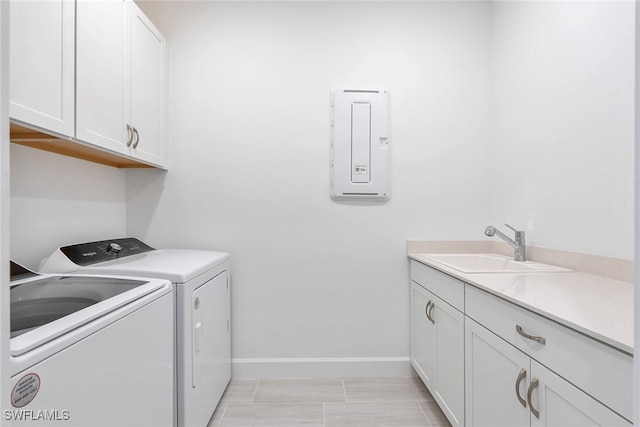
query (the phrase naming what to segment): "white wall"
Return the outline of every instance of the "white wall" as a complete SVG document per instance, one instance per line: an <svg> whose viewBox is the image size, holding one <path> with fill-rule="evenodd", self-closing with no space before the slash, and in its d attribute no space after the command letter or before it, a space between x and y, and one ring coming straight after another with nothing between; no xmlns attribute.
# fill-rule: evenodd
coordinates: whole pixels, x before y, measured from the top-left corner
<svg viewBox="0 0 640 427"><path fill-rule="evenodd" d="M490 75L490 6L480 2L371 3L185 2L145 2L141 6L168 39L170 71L170 172L135 170L128 172L127 231L159 247L195 247L230 251L233 259L233 358L268 358L407 357L409 349L408 274L405 245L407 239L479 239L489 218L488 134ZM329 91L342 85L386 87L391 93L392 199L387 203L337 203L329 200Z"/></svg>
<svg viewBox="0 0 640 427"><path fill-rule="evenodd" d="M9 101L8 97L9 79L8 53L9 39L9 2L0 2L0 9L0 402L6 402L10 398L9 385L9 354L10 322L9 309L10 305L9 284L9 272L7 268L9 259L9 234L10 230L9 213L10 192L9 183L9 144Z"/></svg>
<svg viewBox="0 0 640 427"><path fill-rule="evenodd" d="M409 239L479 239L485 224L507 222L527 228L529 244L632 259L633 121L633 2L374 2L229 3L181 2L142 2L142 6L169 39L171 115L171 171L147 170L122 171L19 146L11 145L11 257L33 268L58 245L130 234L162 247L193 247L231 251L234 260L234 357L391 357L408 355L408 298L405 241ZM392 200L386 204L338 203L328 200L329 89L343 85L384 86L392 93Z"/></svg>
<svg viewBox="0 0 640 427"><path fill-rule="evenodd" d="M556 2L493 2L493 77L494 135L492 143L492 215L496 225L507 222L527 230L528 245L629 259L633 257L634 54L634 1Z"/></svg>
<svg viewBox="0 0 640 427"><path fill-rule="evenodd" d="M635 35L635 105L636 111L640 111L640 25L640 8L636 7L635 20L636 24ZM634 349L640 348L640 268L636 268L634 272ZM634 357L633 362L634 369L633 374L633 424L637 426L640 425L640 357ZM634 193L635 197L634 202L635 211L634 220L634 244L635 266L640 262L640 186L636 185ZM635 182L640 182L640 150L636 149L634 154ZM640 147L640 120L636 117L635 124L635 146Z"/></svg>
<svg viewBox="0 0 640 427"><path fill-rule="evenodd" d="M13 260L31 268L37 268L41 259L49 255L56 247L69 244L124 236L126 232L126 175L125 171L18 145L11 143L10 150L11 189L10 194L11 230L10 253Z"/></svg>

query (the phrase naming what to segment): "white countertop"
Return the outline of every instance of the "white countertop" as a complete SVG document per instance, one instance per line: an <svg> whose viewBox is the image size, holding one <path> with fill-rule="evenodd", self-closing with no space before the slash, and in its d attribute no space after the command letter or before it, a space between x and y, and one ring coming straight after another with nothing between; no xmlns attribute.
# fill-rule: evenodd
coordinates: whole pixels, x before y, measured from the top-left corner
<svg viewBox="0 0 640 427"><path fill-rule="evenodd" d="M410 258L436 269L456 278L580 332L630 354L633 354L633 329L634 325L633 306L633 284L572 271L547 273L537 272L515 273L471 273L467 274L425 258L422 254L410 254Z"/></svg>

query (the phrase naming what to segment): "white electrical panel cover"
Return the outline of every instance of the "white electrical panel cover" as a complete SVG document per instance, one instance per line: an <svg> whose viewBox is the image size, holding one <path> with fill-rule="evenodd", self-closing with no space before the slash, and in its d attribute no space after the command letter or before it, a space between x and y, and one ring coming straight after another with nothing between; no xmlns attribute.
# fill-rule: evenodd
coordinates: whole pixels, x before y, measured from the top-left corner
<svg viewBox="0 0 640 427"><path fill-rule="evenodd" d="M332 129L331 144L331 198L335 200L364 200L387 201L390 195L389 164L389 96L387 90L377 89L340 89L331 92L331 125Z"/></svg>

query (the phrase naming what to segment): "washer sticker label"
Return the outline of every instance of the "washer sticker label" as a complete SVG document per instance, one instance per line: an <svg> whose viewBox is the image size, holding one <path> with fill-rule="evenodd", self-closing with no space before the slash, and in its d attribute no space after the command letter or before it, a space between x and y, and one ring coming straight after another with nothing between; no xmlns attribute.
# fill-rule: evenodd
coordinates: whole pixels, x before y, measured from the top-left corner
<svg viewBox="0 0 640 427"><path fill-rule="evenodd" d="M11 402L14 407L19 408L23 407L30 403L36 396L40 388L41 383L40 378L36 373L28 373L18 380L13 389L11 395Z"/></svg>

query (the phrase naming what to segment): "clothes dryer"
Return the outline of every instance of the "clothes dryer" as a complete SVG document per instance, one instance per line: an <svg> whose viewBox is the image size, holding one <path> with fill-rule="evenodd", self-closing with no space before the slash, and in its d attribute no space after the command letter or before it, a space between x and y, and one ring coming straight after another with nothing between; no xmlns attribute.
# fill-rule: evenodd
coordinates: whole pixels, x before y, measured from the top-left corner
<svg viewBox="0 0 640 427"><path fill-rule="evenodd" d="M231 272L230 259L228 253L199 250L171 249L157 250L134 238L117 239L77 244L59 248L40 264L40 272L109 274L166 279L173 283L175 294L175 332L176 358L175 373L176 377L175 398L176 415L175 424L181 427L206 427L231 377L230 348L230 279Z"/></svg>

